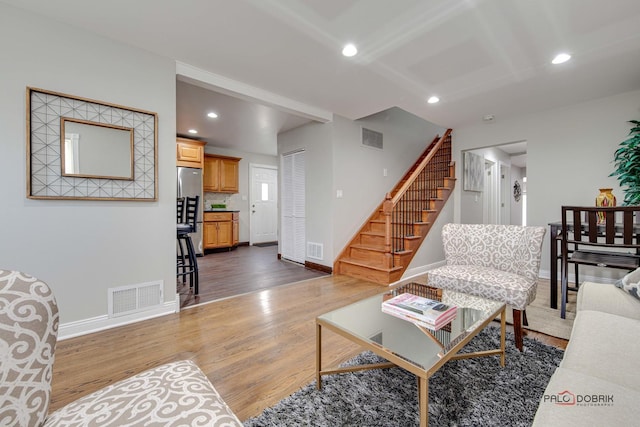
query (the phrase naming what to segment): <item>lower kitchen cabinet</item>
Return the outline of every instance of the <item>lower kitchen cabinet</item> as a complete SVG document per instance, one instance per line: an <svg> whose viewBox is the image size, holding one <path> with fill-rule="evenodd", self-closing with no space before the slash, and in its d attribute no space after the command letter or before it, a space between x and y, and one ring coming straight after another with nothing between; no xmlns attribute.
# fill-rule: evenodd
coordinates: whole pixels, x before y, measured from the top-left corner
<svg viewBox="0 0 640 427"><path fill-rule="evenodd" d="M203 243L204 249L229 248L236 246L238 243L238 238L239 234L238 229L239 216L238 212L204 212L203 231Z"/></svg>

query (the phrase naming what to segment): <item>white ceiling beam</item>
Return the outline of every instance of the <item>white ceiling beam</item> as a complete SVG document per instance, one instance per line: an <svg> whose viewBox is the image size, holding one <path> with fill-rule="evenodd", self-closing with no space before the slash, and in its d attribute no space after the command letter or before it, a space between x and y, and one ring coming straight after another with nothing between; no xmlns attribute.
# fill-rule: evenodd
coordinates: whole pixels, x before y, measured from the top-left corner
<svg viewBox="0 0 640 427"><path fill-rule="evenodd" d="M329 111L287 98L260 88L201 69L176 60L176 73L178 80L183 81L201 87L245 100L269 106L284 112L306 118L323 123L329 122L333 120L333 113Z"/></svg>

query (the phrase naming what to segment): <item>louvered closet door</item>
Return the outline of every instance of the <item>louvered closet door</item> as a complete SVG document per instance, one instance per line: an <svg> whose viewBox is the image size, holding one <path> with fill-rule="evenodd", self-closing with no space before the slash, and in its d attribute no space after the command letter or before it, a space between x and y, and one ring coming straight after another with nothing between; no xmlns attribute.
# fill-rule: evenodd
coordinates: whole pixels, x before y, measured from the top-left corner
<svg viewBox="0 0 640 427"><path fill-rule="evenodd" d="M305 263L305 155L304 151L300 151L283 155L282 160L282 209L281 228L282 226L281 239L281 253L283 258L300 263Z"/></svg>

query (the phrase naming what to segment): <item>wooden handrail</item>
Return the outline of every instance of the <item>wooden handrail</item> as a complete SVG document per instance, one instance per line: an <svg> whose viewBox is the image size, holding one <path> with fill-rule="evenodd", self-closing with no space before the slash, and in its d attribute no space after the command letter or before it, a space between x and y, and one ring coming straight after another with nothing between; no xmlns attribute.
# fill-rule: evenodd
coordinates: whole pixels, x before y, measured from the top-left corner
<svg viewBox="0 0 640 427"><path fill-rule="evenodd" d="M428 154L420 163L409 177L405 183L401 186L391 200L394 207L400 199L415 181L418 176L432 159L447 138L451 134L451 129L448 129L444 134L438 141Z"/></svg>

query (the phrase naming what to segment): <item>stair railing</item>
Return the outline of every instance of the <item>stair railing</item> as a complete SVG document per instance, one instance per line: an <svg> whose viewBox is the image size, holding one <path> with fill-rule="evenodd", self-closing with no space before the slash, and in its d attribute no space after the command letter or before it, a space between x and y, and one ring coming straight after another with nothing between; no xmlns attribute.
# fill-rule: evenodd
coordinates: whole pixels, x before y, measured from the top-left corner
<svg viewBox="0 0 640 427"><path fill-rule="evenodd" d="M423 213L431 208L431 200L438 198L438 189L444 186L445 178L449 176L449 167L451 163L451 132L450 128L443 136L428 149L428 153L425 157L416 167L394 194L387 193L383 206L383 213L385 217L385 252L391 255L393 266L395 263L393 255L405 251L405 238L413 236L416 223L424 222Z"/></svg>

